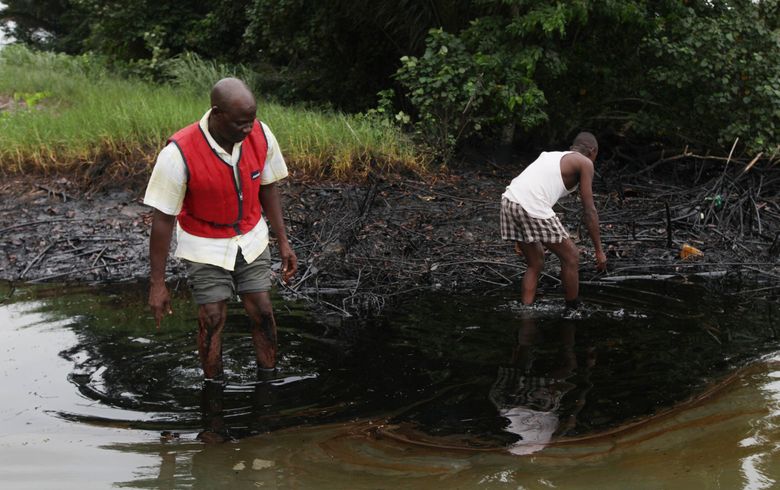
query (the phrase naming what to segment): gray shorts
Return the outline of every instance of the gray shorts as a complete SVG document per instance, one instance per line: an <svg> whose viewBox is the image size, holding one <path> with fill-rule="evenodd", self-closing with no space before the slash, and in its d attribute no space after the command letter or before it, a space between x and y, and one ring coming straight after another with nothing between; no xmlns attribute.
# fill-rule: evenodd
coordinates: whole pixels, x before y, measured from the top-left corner
<svg viewBox="0 0 780 490"><path fill-rule="evenodd" d="M527 243L539 242L546 243L560 243L570 237L568 233L557 216L546 219L535 218L529 215L520 204L511 201L503 197L501 205L500 226L502 239Z"/></svg>
<svg viewBox="0 0 780 490"><path fill-rule="evenodd" d="M241 251L238 252L234 270L230 271L210 264L197 263L185 260L187 268L188 278L194 299L199 305L224 301L234 297L236 293L240 295L245 293L269 291L271 287L271 262L270 247L266 247L262 254L250 264L247 264Z"/></svg>

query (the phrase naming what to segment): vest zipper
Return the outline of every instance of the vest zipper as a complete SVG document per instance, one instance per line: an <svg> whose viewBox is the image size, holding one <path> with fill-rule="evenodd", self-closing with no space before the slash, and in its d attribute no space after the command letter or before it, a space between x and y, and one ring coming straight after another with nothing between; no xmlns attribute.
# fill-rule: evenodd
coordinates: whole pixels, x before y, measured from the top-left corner
<svg viewBox="0 0 780 490"><path fill-rule="evenodd" d="M239 163L240 165L240 156L239 158L239 162L236 163L235 170L235 179L236 188L238 199L238 216L233 226L234 230L237 235L241 235L240 224L242 219L243 211L243 195L241 177Z"/></svg>

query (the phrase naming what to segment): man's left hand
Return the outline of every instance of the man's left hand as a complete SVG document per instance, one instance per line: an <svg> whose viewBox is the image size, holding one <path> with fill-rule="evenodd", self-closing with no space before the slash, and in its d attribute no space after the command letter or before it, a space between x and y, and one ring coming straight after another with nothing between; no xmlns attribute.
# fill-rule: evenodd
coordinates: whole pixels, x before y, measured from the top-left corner
<svg viewBox="0 0 780 490"><path fill-rule="evenodd" d="M285 284L287 284L297 271L297 257L295 253L289 245L280 246L280 255L282 262L282 279Z"/></svg>
<svg viewBox="0 0 780 490"><path fill-rule="evenodd" d="M596 253L596 269L601 272L602 272L606 271L607 267L607 259L605 254L601 251L597 252Z"/></svg>

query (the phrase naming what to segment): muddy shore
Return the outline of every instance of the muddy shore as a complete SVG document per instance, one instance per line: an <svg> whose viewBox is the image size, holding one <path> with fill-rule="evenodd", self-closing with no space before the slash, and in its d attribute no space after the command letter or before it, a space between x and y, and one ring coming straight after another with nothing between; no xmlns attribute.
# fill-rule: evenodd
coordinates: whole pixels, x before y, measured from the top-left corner
<svg viewBox="0 0 780 490"><path fill-rule="evenodd" d="M473 293L518 286L525 265L500 238L498 227L499 200L505 186L521 168L487 167L482 171L457 171L423 180L418 177L375 177L359 183L316 182L292 177L280 184L291 241L299 259L299 272L290 285L278 285L280 292L309 301L326 311L342 316L376 313L392 302L425 290ZM581 249L581 281L618 280L636 276L673 277L738 275L751 281L763 296L780 293L780 181L776 167L746 176L698 171L698 181L677 175L665 181L644 173L633 178L628 171L603 170L594 190L609 267L608 273L595 273L592 245L583 224L577 196L559 202L558 213ZM151 213L142 203L143 185L91 192L64 177L6 177L0 191L0 279L17 283L127 282L148 279L148 242ZM541 287L554 292L558 285L558 260L549 254ZM184 267L173 258L167 267L170 283L184 288ZM679 255L686 243L704 254L684 259Z"/></svg>

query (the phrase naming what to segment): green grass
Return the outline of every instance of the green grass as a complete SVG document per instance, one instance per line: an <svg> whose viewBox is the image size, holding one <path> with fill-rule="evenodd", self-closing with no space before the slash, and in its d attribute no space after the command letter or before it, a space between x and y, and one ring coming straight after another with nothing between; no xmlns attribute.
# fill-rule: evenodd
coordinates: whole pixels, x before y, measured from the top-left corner
<svg viewBox="0 0 780 490"><path fill-rule="evenodd" d="M0 50L0 103L11 106L0 112L0 169L7 173L52 172L80 172L93 173L94 167L100 166L102 173L133 175L146 174L167 137L181 127L200 118L208 107L208 87L223 76L235 74L253 83L254 74L244 67L237 71L192 57L185 57L168 64L171 83L155 84L138 79L121 78L110 73L102 63L92 58L33 52L20 46L9 46ZM425 159L404 135L395 128L367 118L281 105L258 100L258 117L270 126L277 138L290 168L307 174L347 178L365 174L371 168L424 172Z"/></svg>

